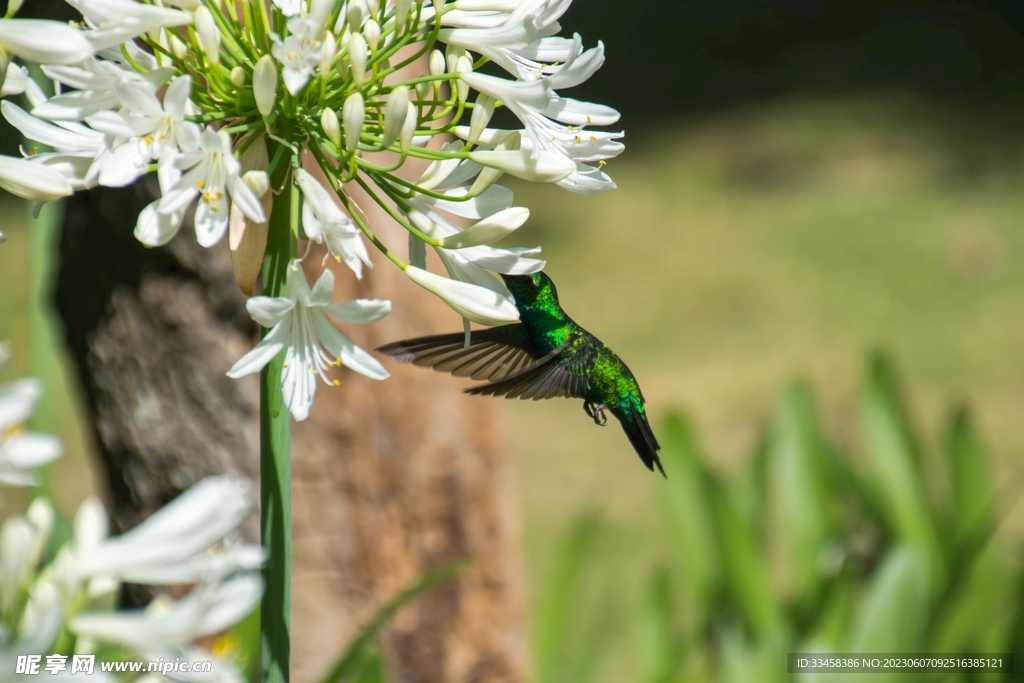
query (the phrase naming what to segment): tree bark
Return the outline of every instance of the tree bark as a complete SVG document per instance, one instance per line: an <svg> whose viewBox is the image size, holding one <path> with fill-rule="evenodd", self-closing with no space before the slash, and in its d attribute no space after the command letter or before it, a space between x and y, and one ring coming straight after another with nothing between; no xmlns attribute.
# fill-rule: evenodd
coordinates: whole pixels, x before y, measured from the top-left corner
<svg viewBox="0 0 1024 683"><path fill-rule="evenodd" d="M470 559L470 569L400 612L383 636L385 662L391 682L523 681L526 677L525 610L511 470L496 435L497 403L460 394L463 384L450 377L387 363L393 377L377 383L344 369L334 373L340 387L320 386L309 419L294 426L292 439L294 548L292 674L299 683L316 680L379 607L429 569L449 561ZM163 249L144 249L131 234L137 213L152 199L154 187L144 182L125 190L99 188L68 199L55 298L92 418L98 452L105 468L112 517L119 529L129 529L203 476L229 471L257 480L258 392L255 377L236 382L223 374L257 339L234 280L227 245L206 251L197 245L189 225ZM344 332L365 349L396 339L458 329L459 318L377 255L378 267L358 282L347 269L336 268L336 300L360 297L393 299L396 312L374 325L344 327ZM255 515L243 531L250 540L258 538ZM312 252L306 261L317 272L322 254ZM395 245L399 237L396 226L381 235Z"/></svg>

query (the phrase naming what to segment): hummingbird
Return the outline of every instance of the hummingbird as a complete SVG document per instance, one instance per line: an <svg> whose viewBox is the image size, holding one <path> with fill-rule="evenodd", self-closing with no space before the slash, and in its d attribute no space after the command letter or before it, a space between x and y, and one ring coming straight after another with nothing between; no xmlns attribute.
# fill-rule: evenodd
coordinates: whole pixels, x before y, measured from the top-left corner
<svg viewBox="0 0 1024 683"><path fill-rule="evenodd" d="M465 333L434 335L389 343L375 350L400 361L487 382L464 390L467 394L538 400L559 397L582 399L585 412L599 427L607 424L606 410L617 418L644 465L653 472L655 467L665 475L658 453L660 447L650 427L641 390L630 369L610 348L570 318L560 306L555 285L544 272L522 275L500 275L514 299L521 322L472 332L467 346Z"/></svg>

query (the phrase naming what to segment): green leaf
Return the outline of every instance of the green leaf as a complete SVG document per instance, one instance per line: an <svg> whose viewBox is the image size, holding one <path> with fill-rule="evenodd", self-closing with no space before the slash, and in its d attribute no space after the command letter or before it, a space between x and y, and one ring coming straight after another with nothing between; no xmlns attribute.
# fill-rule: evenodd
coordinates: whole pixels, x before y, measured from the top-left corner
<svg viewBox="0 0 1024 683"><path fill-rule="evenodd" d="M801 382L793 385L787 393L773 424L768 449L768 482L772 519L777 526L782 553L786 559L799 602L806 605L815 599L821 588L818 567L818 554L829 533L821 466L820 436L811 393L806 384Z"/></svg>
<svg viewBox="0 0 1024 683"><path fill-rule="evenodd" d="M994 525L994 499L990 484L985 448L973 425L970 415L966 409L961 409L952 417L948 443L948 451L953 502L953 530L954 552L971 547L987 535Z"/></svg>
<svg viewBox="0 0 1024 683"><path fill-rule="evenodd" d="M580 578L591 557L604 524L596 514L588 513L577 519L559 549L550 578L538 603L534 625L536 679L542 682L551 681L558 654L566 650L570 635L573 630L572 622L580 595Z"/></svg>
<svg viewBox="0 0 1024 683"><path fill-rule="evenodd" d="M925 628L929 618L930 564L926 555L918 548L911 546L898 546L889 551L874 574L866 594L861 602L853 627L848 652L857 653L909 653L922 651ZM912 680L913 675L875 673L872 679L884 683L891 681Z"/></svg>
<svg viewBox="0 0 1024 683"><path fill-rule="evenodd" d="M728 587L740 608L751 630L757 637L764 638L774 634L782 624L782 615L777 595L771 583L768 564L763 539L756 529L746 523L742 515L742 487L736 484L728 485L714 483L708 488L712 493L712 503L718 539L724 559L724 572L728 581Z"/></svg>
<svg viewBox="0 0 1024 683"><path fill-rule="evenodd" d="M418 580L400 593L376 613L369 623L364 626L361 633L339 657L328 673L321 679L320 683L335 683L361 675L364 669L372 664L374 653L374 641L381 630L396 612L435 586L458 575L467 567L465 562L457 562L443 565L427 572Z"/></svg>
<svg viewBox="0 0 1024 683"><path fill-rule="evenodd" d="M866 441L865 446L873 480L888 525L899 540L920 550L931 564L931 587L938 592L945 584L947 573L937 534L936 525L926 499L917 454L900 400L894 373L890 361L877 353L871 360L868 385L864 403L863 416Z"/></svg>
<svg viewBox="0 0 1024 683"><path fill-rule="evenodd" d="M637 633L639 682L648 683L669 683L679 660L679 653L675 646L672 619L674 604L672 598L669 572L662 567L652 573L647 586L647 593L638 618Z"/></svg>
<svg viewBox="0 0 1024 683"><path fill-rule="evenodd" d="M706 493L710 476L699 456L695 435L688 419L683 414L673 413L665 421L663 431L663 449L661 456L672 475L664 485L660 487L667 524L671 533L672 547L686 591L685 600L695 612L698 623L702 622L711 599L720 582L720 570L721 562L715 540L715 532L709 500Z"/></svg>

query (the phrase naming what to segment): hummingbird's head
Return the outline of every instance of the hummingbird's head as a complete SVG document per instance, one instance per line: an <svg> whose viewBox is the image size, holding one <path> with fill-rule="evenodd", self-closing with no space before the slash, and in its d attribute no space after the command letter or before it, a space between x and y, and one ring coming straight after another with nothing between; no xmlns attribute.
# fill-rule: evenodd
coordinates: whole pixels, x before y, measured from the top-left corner
<svg viewBox="0 0 1024 683"><path fill-rule="evenodd" d="M531 305L541 303L548 303L557 304L557 292L554 284L550 278L543 272L521 275L500 275L509 291L513 296L517 305Z"/></svg>

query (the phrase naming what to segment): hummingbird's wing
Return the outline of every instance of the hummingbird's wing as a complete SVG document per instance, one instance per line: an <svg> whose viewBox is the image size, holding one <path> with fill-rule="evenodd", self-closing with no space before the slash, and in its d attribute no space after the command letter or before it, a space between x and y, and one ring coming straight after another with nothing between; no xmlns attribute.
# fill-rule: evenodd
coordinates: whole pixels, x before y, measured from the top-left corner
<svg viewBox="0 0 1024 683"><path fill-rule="evenodd" d="M521 372L543 357L533 346L523 325L517 323L483 330L474 330L471 334L470 346L465 348L465 333L458 333L428 336L395 342L380 347L375 350L397 360L450 373L456 376L496 382Z"/></svg>
<svg viewBox="0 0 1024 683"><path fill-rule="evenodd" d="M466 394L501 396L513 398L540 400L559 397L586 398L589 387L589 372L593 359L593 350L589 347L568 342L515 374L493 383L465 389Z"/></svg>

